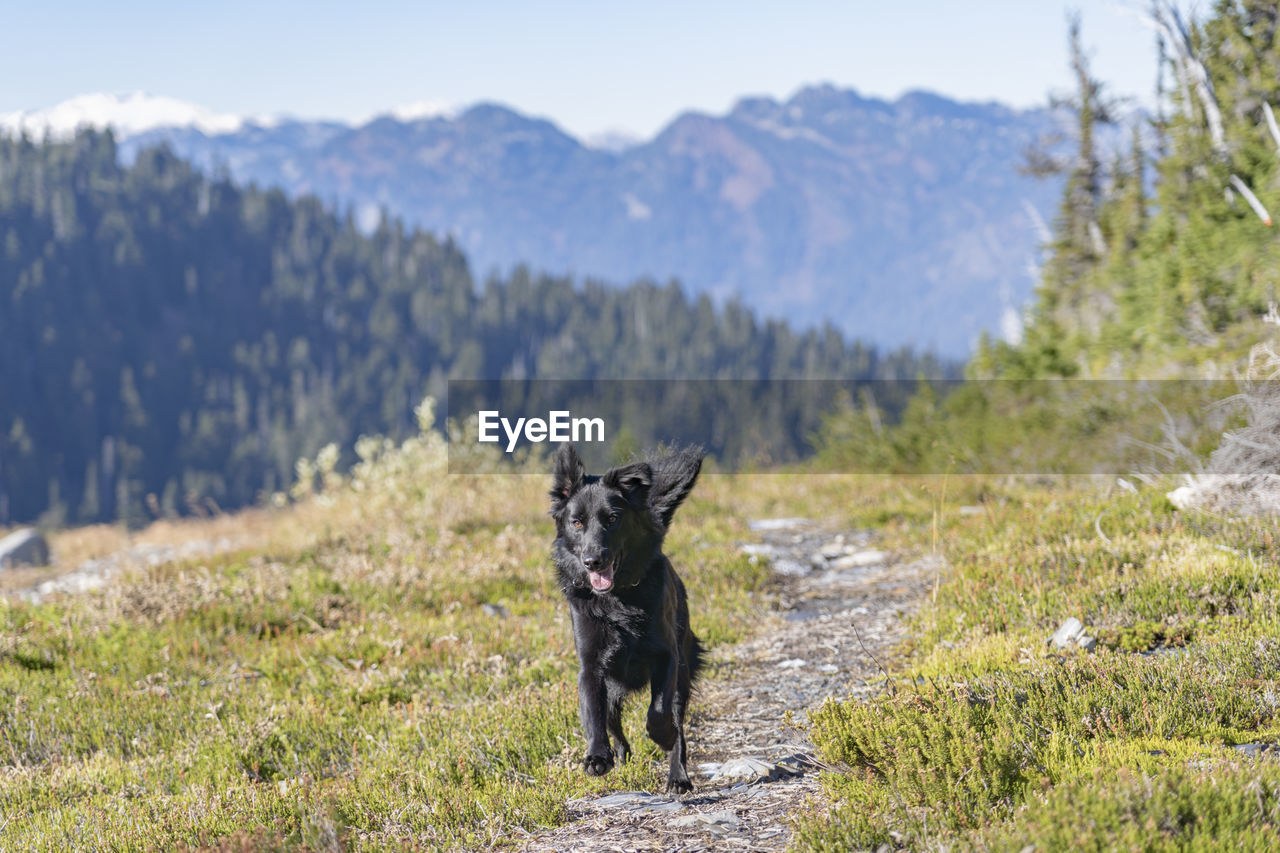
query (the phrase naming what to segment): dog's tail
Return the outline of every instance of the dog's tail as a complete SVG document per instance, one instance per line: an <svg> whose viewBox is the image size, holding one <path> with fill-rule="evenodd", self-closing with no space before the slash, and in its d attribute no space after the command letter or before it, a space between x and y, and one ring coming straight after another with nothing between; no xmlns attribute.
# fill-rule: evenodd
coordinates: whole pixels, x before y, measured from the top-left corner
<svg viewBox="0 0 1280 853"><path fill-rule="evenodd" d="M707 651L697 636L690 629L689 633L691 649L690 660L690 675L691 681L696 680L705 663Z"/></svg>

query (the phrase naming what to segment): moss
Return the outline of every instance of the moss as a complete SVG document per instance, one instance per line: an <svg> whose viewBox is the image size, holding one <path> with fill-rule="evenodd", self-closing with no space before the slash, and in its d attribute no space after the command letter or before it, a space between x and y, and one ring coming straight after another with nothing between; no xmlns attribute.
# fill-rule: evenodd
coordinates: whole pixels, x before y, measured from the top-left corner
<svg viewBox="0 0 1280 853"><path fill-rule="evenodd" d="M1139 653L1162 649L1173 649L1187 646L1194 639L1194 628L1188 624L1179 624L1171 625L1146 621L1140 621L1128 626L1097 630L1097 639L1102 646L1115 650Z"/></svg>

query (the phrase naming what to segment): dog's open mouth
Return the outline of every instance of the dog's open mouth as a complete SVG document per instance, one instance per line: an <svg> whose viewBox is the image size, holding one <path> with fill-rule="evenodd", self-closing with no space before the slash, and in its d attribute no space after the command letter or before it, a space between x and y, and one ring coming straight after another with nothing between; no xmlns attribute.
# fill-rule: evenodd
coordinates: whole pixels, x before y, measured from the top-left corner
<svg viewBox="0 0 1280 853"><path fill-rule="evenodd" d="M588 575L590 583L593 589L597 591L608 591L613 585L613 575L614 569L612 565L604 566L600 572L588 570Z"/></svg>

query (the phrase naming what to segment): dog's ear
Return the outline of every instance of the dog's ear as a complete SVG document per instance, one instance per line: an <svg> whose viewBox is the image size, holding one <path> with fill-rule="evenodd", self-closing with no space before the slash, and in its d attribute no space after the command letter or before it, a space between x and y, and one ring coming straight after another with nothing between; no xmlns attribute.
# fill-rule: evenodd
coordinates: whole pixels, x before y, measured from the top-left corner
<svg viewBox="0 0 1280 853"><path fill-rule="evenodd" d="M553 485L550 493L552 515L558 516L563 510L571 497L582 485L584 474L584 466L571 444L562 444L556 454L553 472Z"/></svg>
<svg viewBox="0 0 1280 853"><path fill-rule="evenodd" d="M703 459L703 451L698 447L691 447L653 461L653 479L649 497L650 508L655 518L665 531L670 525L676 510L690 493L697 479Z"/></svg>
<svg viewBox="0 0 1280 853"><path fill-rule="evenodd" d="M611 469L604 474L601 480L606 487L616 489L622 492L630 504L643 507L647 500L652 479L652 471L648 463L638 462Z"/></svg>

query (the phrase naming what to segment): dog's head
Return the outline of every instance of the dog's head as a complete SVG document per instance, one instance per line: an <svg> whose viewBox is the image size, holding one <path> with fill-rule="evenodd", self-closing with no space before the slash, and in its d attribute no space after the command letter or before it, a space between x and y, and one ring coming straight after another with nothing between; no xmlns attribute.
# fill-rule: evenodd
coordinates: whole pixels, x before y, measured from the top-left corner
<svg viewBox="0 0 1280 853"><path fill-rule="evenodd" d="M556 525L554 556L566 583L601 594L639 584L659 554L664 535L676 509L691 490L701 464L701 453L696 450L613 468L598 477L586 475L583 464L571 445L562 445L555 458L550 510Z"/></svg>

